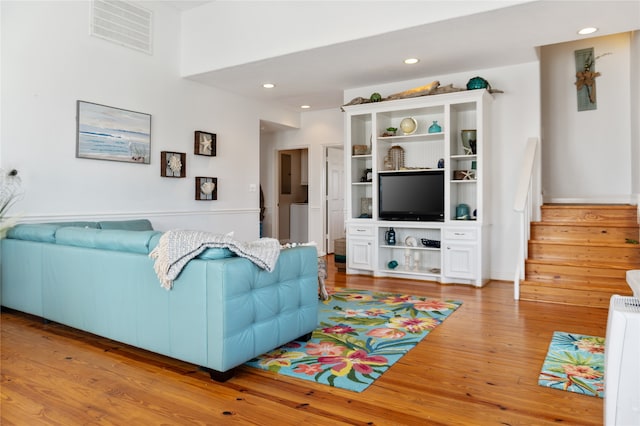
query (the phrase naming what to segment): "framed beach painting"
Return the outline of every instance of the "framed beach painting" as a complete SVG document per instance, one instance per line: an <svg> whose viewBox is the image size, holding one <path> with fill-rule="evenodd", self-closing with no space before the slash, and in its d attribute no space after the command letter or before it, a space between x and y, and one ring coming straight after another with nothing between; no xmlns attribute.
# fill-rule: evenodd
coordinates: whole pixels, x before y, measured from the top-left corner
<svg viewBox="0 0 640 426"><path fill-rule="evenodd" d="M147 164L150 163L151 123L151 115L143 113L77 100L77 131L76 158L83 158Z"/></svg>

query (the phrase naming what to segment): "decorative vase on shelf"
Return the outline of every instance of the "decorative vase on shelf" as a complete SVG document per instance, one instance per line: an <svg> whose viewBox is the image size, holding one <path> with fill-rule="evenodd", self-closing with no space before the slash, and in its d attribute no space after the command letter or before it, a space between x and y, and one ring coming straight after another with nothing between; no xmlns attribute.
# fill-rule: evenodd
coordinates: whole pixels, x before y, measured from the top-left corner
<svg viewBox="0 0 640 426"><path fill-rule="evenodd" d="M438 121L433 121L433 124L429 127L428 132L429 133L438 133L442 132L442 128L441 127L437 122Z"/></svg>
<svg viewBox="0 0 640 426"><path fill-rule="evenodd" d="M462 130L461 133L462 144L464 149L464 155L476 155L476 150L477 134L475 129L469 129L467 130Z"/></svg>
<svg viewBox="0 0 640 426"><path fill-rule="evenodd" d="M400 146L394 145L389 149L388 154L390 161L392 165L392 170L400 170L404 169L404 149Z"/></svg>
<svg viewBox="0 0 640 426"><path fill-rule="evenodd" d="M463 203L456 205L456 219L459 220L466 220L470 219L470 215L469 211L470 209L468 205Z"/></svg>
<svg viewBox="0 0 640 426"><path fill-rule="evenodd" d="M388 245L395 245L396 243L396 235L394 230L392 226L388 231L385 232L385 240Z"/></svg>
<svg viewBox="0 0 640 426"><path fill-rule="evenodd" d="M414 261L413 270L415 271L419 271L420 267L420 264L421 256L419 251L415 251L414 254Z"/></svg>
<svg viewBox="0 0 640 426"><path fill-rule="evenodd" d="M404 135L410 135L414 133L416 131L417 127L417 122L414 118L410 117L406 118L405 118L400 122L400 126L399 126L402 131Z"/></svg>

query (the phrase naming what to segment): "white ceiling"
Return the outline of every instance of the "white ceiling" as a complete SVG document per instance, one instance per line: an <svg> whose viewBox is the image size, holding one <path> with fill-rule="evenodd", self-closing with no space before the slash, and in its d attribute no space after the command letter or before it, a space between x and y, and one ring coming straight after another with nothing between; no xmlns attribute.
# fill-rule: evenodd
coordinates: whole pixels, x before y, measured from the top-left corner
<svg viewBox="0 0 640 426"><path fill-rule="evenodd" d="M316 109L336 108L343 104L343 90L425 77L425 85L430 78L449 74L537 61L537 47L579 39L578 29L588 26L598 27L599 31L591 36L602 36L640 29L640 1L555 1L546 0L521 4L496 10L379 35L209 72L189 77L202 83L227 90L247 97L279 103L297 109L305 103ZM268 91L262 88L261 84L277 75L276 88ZM422 61L412 66L403 64L402 59L417 55ZM182 2L181 7L193 7L204 2Z"/></svg>

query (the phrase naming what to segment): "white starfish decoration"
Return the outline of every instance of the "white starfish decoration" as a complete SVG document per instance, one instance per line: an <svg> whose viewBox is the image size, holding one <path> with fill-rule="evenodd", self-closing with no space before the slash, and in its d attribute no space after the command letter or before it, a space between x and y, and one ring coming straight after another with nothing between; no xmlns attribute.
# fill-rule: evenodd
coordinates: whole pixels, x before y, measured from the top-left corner
<svg viewBox="0 0 640 426"><path fill-rule="evenodd" d="M462 180L471 180L475 179L474 176L474 172L471 170L464 170L462 174Z"/></svg>
<svg viewBox="0 0 640 426"><path fill-rule="evenodd" d="M212 147L212 139L210 135L201 135L199 145L200 143L200 151L203 153L207 153L207 154L211 153Z"/></svg>

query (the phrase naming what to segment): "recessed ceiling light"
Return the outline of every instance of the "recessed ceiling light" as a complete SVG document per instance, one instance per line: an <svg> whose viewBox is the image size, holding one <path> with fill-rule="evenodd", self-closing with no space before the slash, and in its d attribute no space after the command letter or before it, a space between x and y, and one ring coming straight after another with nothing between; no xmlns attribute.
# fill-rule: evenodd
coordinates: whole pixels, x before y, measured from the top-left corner
<svg viewBox="0 0 640 426"><path fill-rule="evenodd" d="M264 83L263 86L265 88L270 89L275 87L275 84L271 83Z"/></svg>
<svg viewBox="0 0 640 426"><path fill-rule="evenodd" d="M304 109L308 109L312 107L309 105L301 105L301 107L299 108Z"/></svg>
<svg viewBox="0 0 640 426"><path fill-rule="evenodd" d="M585 27L587 28L583 28L578 31L578 34L582 35L586 35L594 33L599 30L597 29L599 28L591 27Z"/></svg>
<svg viewBox="0 0 640 426"><path fill-rule="evenodd" d="M419 59L415 58L408 58L404 60L405 65L406 64L415 64L419 62Z"/></svg>

